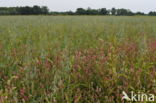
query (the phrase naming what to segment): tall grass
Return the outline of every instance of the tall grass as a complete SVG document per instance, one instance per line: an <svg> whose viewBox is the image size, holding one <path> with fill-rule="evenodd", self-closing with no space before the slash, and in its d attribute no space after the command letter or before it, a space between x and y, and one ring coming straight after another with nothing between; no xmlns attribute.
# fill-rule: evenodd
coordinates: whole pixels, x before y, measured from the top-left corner
<svg viewBox="0 0 156 103"><path fill-rule="evenodd" d="M1 16L0 19L0 103L74 103L121 103L122 91L130 92L130 91L151 93L156 94L156 17L117 17L109 16L105 17L101 16Z"/></svg>

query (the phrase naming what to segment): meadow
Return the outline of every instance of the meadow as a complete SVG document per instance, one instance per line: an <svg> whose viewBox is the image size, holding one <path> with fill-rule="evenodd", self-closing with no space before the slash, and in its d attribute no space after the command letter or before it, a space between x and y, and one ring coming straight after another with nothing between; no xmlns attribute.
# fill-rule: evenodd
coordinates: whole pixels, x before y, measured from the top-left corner
<svg viewBox="0 0 156 103"><path fill-rule="evenodd" d="M132 91L136 92L152 93L156 95L156 17L144 16L133 16L131 17L121 16L51 16L0 16L0 103L122 103L122 91L129 93Z"/></svg>

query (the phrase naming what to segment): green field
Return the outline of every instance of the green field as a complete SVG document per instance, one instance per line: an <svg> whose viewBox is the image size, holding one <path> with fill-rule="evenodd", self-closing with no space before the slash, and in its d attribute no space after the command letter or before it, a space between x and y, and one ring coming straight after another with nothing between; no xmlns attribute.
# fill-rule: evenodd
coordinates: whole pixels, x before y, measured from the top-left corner
<svg viewBox="0 0 156 103"><path fill-rule="evenodd" d="M0 103L121 103L122 91L126 91L128 94L131 91L137 92L152 93L156 95L156 17L141 16L143 17L135 16L131 17L99 16L0 16Z"/></svg>

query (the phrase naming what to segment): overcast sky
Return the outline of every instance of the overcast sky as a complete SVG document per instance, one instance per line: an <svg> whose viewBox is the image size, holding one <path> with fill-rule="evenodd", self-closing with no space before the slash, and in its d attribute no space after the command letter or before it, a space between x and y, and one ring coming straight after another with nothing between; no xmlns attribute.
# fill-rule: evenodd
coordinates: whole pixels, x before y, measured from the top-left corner
<svg viewBox="0 0 156 103"><path fill-rule="evenodd" d="M75 8L81 7L85 8L89 7L94 8L100 8L105 7L109 9L113 7L118 8L125 8L130 9L135 12L135 11L139 11L146 12L146 13L150 11L156 11L156 0L0 0L0 7L9 6L31 6L36 5L43 6L48 6L48 8L52 11L66 11L70 10L74 11L77 9Z"/></svg>

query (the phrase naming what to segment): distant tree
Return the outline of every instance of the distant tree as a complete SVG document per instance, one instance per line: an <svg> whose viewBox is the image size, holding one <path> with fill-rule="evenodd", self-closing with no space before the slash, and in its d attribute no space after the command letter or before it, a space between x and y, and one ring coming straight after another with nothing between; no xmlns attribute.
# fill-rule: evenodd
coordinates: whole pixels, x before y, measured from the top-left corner
<svg viewBox="0 0 156 103"><path fill-rule="evenodd" d="M41 14L48 14L49 13L49 9L45 6L42 6L41 9Z"/></svg>
<svg viewBox="0 0 156 103"><path fill-rule="evenodd" d="M86 9L86 14L89 15L98 15L99 14L98 10L94 9L92 9L88 7L87 11Z"/></svg>
<svg viewBox="0 0 156 103"><path fill-rule="evenodd" d="M128 10L122 9L117 9L117 15L126 15L127 11Z"/></svg>
<svg viewBox="0 0 156 103"><path fill-rule="evenodd" d="M135 15L146 15L142 12L136 12Z"/></svg>
<svg viewBox="0 0 156 103"><path fill-rule="evenodd" d="M143 15L156 16L156 11L152 11L147 14L145 14L142 12L137 12L135 13L131 11L128 9L123 9L125 8L119 9L112 8L111 10L107 10L106 8L94 9L89 8L85 9L81 8L77 8L76 12L69 11L63 12L49 12L49 9L45 6L43 6L41 7L36 5L32 7L28 6L20 7L0 7L0 15L43 15L41 14L48 15L46 14L55 15L111 15L109 14L114 15L120 16L124 15L123 16L125 15L127 16L138 15Z"/></svg>
<svg viewBox="0 0 156 103"><path fill-rule="evenodd" d="M86 14L86 10L82 8L79 8L76 10L76 14L81 15L82 15Z"/></svg>
<svg viewBox="0 0 156 103"><path fill-rule="evenodd" d="M152 11L147 14L151 16L156 16L156 12Z"/></svg>
<svg viewBox="0 0 156 103"><path fill-rule="evenodd" d="M127 16L132 16L136 14L131 11L131 10L127 9Z"/></svg>
<svg viewBox="0 0 156 103"><path fill-rule="evenodd" d="M102 8L99 10L99 14L102 15L108 15L109 13L109 12L106 8Z"/></svg>
<svg viewBox="0 0 156 103"><path fill-rule="evenodd" d="M17 8L15 7L9 7L5 10L8 11L9 14L7 15L17 15L18 13Z"/></svg>
<svg viewBox="0 0 156 103"><path fill-rule="evenodd" d="M125 9L121 8L123 9L119 9L115 10L117 11L116 15L120 16L127 15L125 16L130 16L134 15L134 13L127 9Z"/></svg>
<svg viewBox="0 0 156 103"><path fill-rule="evenodd" d="M43 7L37 6L36 5L32 7L27 6L23 7L17 7L16 10L18 13L18 14L25 15L33 15L44 14L48 14L49 12L48 8L45 6L41 6Z"/></svg>
<svg viewBox="0 0 156 103"><path fill-rule="evenodd" d="M116 9L114 8L111 9L111 14L114 15L116 15Z"/></svg>
<svg viewBox="0 0 156 103"><path fill-rule="evenodd" d="M74 15L75 13L71 11L66 12L67 15Z"/></svg>
<svg viewBox="0 0 156 103"><path fill-rule="evenodd" d="M36 5L34 6L33 7L33 14L42 14L42 11L40 7Z"/></svg>
<svg viewBox="0 0 156 103"><path fill-rule="evenodd" d="M53 11L48 13L51 15L58 15L60 13Z"/></svg>
<svg viewBox="0 0 156 103"><path fill-rule="evenodd" d="M34 14L32 12L32 8L28 6L24 7L20 7L16 8L16 11L19 13L17 14L26 15Z"/></svg>

